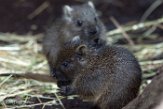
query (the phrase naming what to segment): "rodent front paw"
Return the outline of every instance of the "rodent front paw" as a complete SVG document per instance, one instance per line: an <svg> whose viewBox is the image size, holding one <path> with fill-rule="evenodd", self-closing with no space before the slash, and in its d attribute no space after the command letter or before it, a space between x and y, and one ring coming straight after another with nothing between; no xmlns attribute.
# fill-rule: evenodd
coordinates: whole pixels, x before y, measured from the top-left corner
<svg viewBox="0 0 163 109"><path fill-rule="evenodd" d="M60 88L60 92L61 94L66 96L71 95L75 94L74 93L73 87L72 89L71 86L66 85L68 86L63 86Z"/></svg>

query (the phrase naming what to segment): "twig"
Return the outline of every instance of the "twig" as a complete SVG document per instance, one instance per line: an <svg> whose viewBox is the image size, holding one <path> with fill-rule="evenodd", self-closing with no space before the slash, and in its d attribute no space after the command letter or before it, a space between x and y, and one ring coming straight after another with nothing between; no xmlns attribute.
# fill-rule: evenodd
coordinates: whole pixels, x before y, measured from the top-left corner
<svg viewBox="0 0 163 109"><path fill-rule="evenodd" d="M163 23L163 17L160 18L156 20L146 22L133 25L132 26L122 27L124 32L134 31L139 30L143 28L149 27L154 25L158 25L162 23ZM111 36L119 34L122 34L121 28L120 30L119 28L108 32L107 31L107 36Z"/></svg>
<svg viewBox="0 0 163 109"><path fill-rule="evenodd" d="M6 108L9 109L19 109L32 107L45 104L50 104L51 103L52 104L54 100L46 102L37 103L29 105L16 106L11 108Z"/></svg>
<svg viewBox="0 0 163 109"><path fill-rule="evenodd" d="M23 94L30 97L36 97L46 99L51 99L52 100L56 98L53 97L48 97L50 96L46 97L48 96L39 95L33 94L35 95L27 94Z"/></svg>
<svg viewBox="0 0 163 109"><path fill-rule="evenodd" d="M153 25L151 28L144 33L145 36L149 36L157 29L157 25Z"/></svg>
<svg viewBox="0 0 163 109"><path fill-rule="evenodd" d="M40 5L37 9L28 16L29 19L32 19L37 16L42 12L50 5L49 2L46 1Z"/></svg>
<svg viewBox="0 0 163 109"><path fill-rule="evenodd" d="M140 65L144 66L142 65L148 65L161 64L159 65L163 64L163 60L157 60L153 61L148 61L140 62Z"/></svg>
<svg viewBox="0 0 163 109"><path fill-rule="evenodd" d="M6 98L11 97L25 93L31 92L32 90L33 89L29 89L27 90L19 91L19 92L11 94L3 95L5 96L0 96L0 102L1 102Z"/></svg>
<svg viewBox="0 0 163 109"><path fill-rule="evenodd" d="M22 37L19 35L7 33L1 33L0 31L0 41L9 42L27 42L32 40L36 40L41 38L44 36L41 34L35 35L35 37L30 35L27 35Z"/></svg>
<svg viewBox="0 0 163 109"><path fill-rule="evenodd" d="M143 79L149 79L147 80L151 79L150 80L157 75L159 74L155 73L151 73L153 74L148 74L144 75L146 74L143 75Z"/></svg>
<svg viewBox="0 0 163 109"><path fill-rule="evenodd" d="M141 22L144 22L151 13L158 7L163 3L163 0L156 0L146 11L143 15L141 19Z"/></svg>
<svg viewBox="0 0 163 109"><path fill-rule="evenodd" d="M9 81L9 78L13 75L8 75L8 77L3 80L0 84L0 88L8 79Z"/></svg>
<svg viewBox="0 0 163 109"><path fill-rule="evenodd" d="M5 47L0 47L0 50L3 51L17 51L21 50L21 48L17 46L3 46Z"/></svg>
<svg viewBox="0 0 163 109"><path fill-rule="evenodd" d="M46 65L47 65L47 61L44 61L34 66L32 70L34 70L42 68Z"/></svg>
<svg viewBox="0 0 163 109"><path fill-rule="evenodd" d="M61 106L63 109L65 109L65 107L62 102L59 98L57 94L55 93L54 93Z"/></svg>
<svg viewBox="0 0 163 109"><path fill-rule="evenodd" d="M129 43L129 44L133 46L134 44L134 43L130 37L128 35L123 29L119 23L112 17L110 18L114 25L119 29L120 29L124 37Z"/></svg>
<svg viewBox="0 0 163 109"><path fill-rule="evenodd" d="M0 73L0 76L7 76L12 75L12 77L18 78L22 78L31 79L43 82L49 82L56 83L57 82L56 79L51 76L47 74L43 74L35 73L27 72L25 73L20 73L22 74L14 73Z"/></svg>
<svg viewBox="0 0 163 109"><path fill-rule="evenodd" d="M3 62L10 63L22 66L29 66L31 64L27 63L23 62L24 61L17 60L13 60L5 58L0 57L0 62Z"/></svg>
<svg viewBox="0 0 163 109"><path fill-rule="evenodd" d="M163 30L163 25L159 24L161 25L157 25L157 27Z"/></svg>

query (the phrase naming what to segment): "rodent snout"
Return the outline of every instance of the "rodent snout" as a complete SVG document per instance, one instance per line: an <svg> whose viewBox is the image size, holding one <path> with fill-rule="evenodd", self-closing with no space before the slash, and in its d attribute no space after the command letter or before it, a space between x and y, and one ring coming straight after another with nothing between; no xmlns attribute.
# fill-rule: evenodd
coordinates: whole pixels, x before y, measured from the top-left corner
<svg viewBox="0 0 163 109"><path fill-rule="evenodd" d="M52 76L59 80L65 81L66 79L67 81L66 77L62 74L63 73L55 69L53 69L52 74Z"/></svg>
<svg viewBox="0 0 163 109"><path fill-rule="evenodd" d="M89 33L89 35L96 35L99 31L98 27L97 26L93 28L90 28Z"/></svg>

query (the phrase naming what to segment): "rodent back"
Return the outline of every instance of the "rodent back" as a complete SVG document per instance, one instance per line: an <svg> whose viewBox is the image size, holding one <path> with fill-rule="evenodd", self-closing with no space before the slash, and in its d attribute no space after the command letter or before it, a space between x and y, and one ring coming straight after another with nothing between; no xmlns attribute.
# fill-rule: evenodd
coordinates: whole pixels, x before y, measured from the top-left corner
<svg viewBox="0 0 163 109"><path fill-rule="evenodd" d="M83 81L78 81L77 84L84 83L82 82L86 81L84 86L84 84L75 86L80 88L78 89L82 89L84 90L79 93L82 95L84 94L81 94L85 91L83 87L89 86L90 91L94 93L95 99L97 99L97 104L99 104L102 109L106 109L111 108L116 109L120 109L130 101L136 97L141 83L141 69L135 57L126 49L121 47L111 46L104 46L106 47L102 47L99 51L95 51L95 53L84 52L87 51L82 48L82 50L84 50L83 59L79 60L80 65L83 65L84 70L82 72L79 68L78 70L82 76L84 78L82 78ZM84 65L83 63L84 60ZM95 80L97 81L92 81ZM100 96L98 95L101 94Z"/></svg>
<svg viewBox="0 0 163 109"><path fill-rule="evenodd" d="M78 46L74 47L72 51L68 54L72 54L70 55L66 55L68 49L72 47L68 45L65 46L69 48L65 48L64 47L63 54L64 55L60 55L61 57L61 59L58 65L58 68L61 69L63 74L67 75L71 74L71 75L73 79L75 75L70 73L74 73L81 72L81 69L83 70L82 72L86 73L86 72L90 71L94 71L98 70L99 71L103 71L106 76L108 72L116 73L113 75L117 75L117 78L119 78L123 77L124 80L125 78L128 80L134 76L141 77L141 70L139 65L137 61L133 55L127 50L123 48L119 47L111 46L105 46L97 50L95 50L91 48L87 48L87 46L83 44L81 44ZM66 62L66 66L67 67L60 67L64 65L65 65L60 63L64 63ZM60 57L58 58L59 60L60 58Z"/></svg>

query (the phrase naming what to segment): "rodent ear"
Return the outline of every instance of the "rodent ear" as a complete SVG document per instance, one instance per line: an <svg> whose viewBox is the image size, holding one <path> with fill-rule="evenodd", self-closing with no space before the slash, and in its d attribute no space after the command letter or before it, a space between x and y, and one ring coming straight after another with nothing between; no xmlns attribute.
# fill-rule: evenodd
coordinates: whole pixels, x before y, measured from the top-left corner
<svg viewBox="0 0 163 109"><path fill-rule="evenodd" d="M76 53L80 54L81 55L86 55L87 50L87 46L84 44L80 45L76 48Z"/></svg>
<svg viewBox="0 0 163 109"><path fill-rule="evenodd" d="M95 9L95 7L92 1L88 1L87 5L88 3L88 7L89 6L94 9Z"/></svg>
<svg viewBox="0 0 163 109"><path fill-rule="evenodd" d="M69 21L72 21L72 17L71 19L73 8L71 6L65 5L63 8L64 17L67 21L71 22Z"/></svg>

